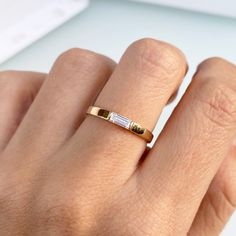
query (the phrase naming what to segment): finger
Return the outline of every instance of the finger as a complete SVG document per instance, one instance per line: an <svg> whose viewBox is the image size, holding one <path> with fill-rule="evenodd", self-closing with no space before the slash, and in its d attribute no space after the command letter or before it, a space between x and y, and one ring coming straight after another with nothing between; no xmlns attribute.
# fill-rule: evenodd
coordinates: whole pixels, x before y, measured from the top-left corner
<svg viewBox="0 0 236 236"><path fill-rule="evenodd" d="M162 220L171 222L170 228L178 230L174 232L177 235L185 235L189 229L199 205L220 165L227 153L231 142L235 134L236 122L236 71L235 66L221 59L213 59L205 61L200 67L189 88L175 111L172 115L156 144L148 156L138 174L141 186L144 190L156 212L161 211L160 206L167 206ZM157 199L162 202L159 206Z"/></svg>
<svg viewBox="0 0 236 236"><path fill-rule="evenodd" d="M217 174L214 178L207 192L202 201L189 232L188 235L209 236L219 235L225 226L236 207L236 148L235 144L234 144L226 158L223 162Z"/></svg>
<svg viewBox="0 0 236 236"><path fill-rule="evenodd" d="M94 105L116 112L136 121L152 131L162 110L173 93L178 87L186 72L186 63L185 58L179 50L172 46L166 43L150 39L144 39L136 42L129 47L125 53L110 79L101 92ZM116 170L120 173L120 168L129 175L133 172L146 147L146 142L128 131L96 117L88 116L79 129L77 134L72 141L72 147L80 148L80 153L88 162L93 161L96 157L96 169L115 172L114 168L109 168L108 166L116 166Z"/></svg>
<svg viewBox="0 0 236 236"><path fill-rule="evenodd" d="M0 151L3 150L14 133L25 114L30 106L40 87L46 75L42 73L29 72L9 71L5 71L0 73Z"/></svg>
<svg viewBox="0 0 236 236"><path fill-rule="evenodd" d="M109 77L115 65L113 61L103 56L86 50L78 49L71 49L60 56L56 61L45 82L15 136L9 145L9 149L21 150L21 153L25 152L25 156L31 156L26 154L34 152L34 158L40 157L41 161L43 156L48 156L65 143L78 127L84 118L84 115L88 105L92 103ZM24 151L21 147L27 147Z"/></svg>

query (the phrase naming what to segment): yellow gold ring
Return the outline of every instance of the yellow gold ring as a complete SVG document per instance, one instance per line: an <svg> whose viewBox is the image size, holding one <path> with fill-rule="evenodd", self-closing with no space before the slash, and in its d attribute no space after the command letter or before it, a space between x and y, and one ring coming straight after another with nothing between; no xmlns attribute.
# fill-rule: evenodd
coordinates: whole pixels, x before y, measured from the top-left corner
<svg viewBox="0 0 236 236"><path fill-rule="evenodd" d="M152 142L153 136L152 132L147 129L143 127L139 124L115 112L109 111L100 107L90 106L87 111L87 115L88 114L101 118L119 126L128 130L145 140L148 143Z"/></svg>

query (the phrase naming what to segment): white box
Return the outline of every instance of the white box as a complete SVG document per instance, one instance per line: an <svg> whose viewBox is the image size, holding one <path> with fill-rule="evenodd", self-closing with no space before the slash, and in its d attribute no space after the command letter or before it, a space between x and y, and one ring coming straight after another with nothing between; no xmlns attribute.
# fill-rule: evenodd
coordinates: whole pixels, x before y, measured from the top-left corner
<svg viewBox="0 0 236 236"><path fill-rule="evenodd" d="M182 0L133 0L136 1L152 3L155 3L169 6L198 11L225 16L232 17L236 17L236 1L234 0L200 0L196 1Z"/></svg>
<svg viewBox="0 0 236 236"><path fill-rule="evenodd" d="M89 0L33 0L20 0L22 1L14 0L0 0L0 64L6 60L48 33L62 24L68 20L87 7Z"/></svg>

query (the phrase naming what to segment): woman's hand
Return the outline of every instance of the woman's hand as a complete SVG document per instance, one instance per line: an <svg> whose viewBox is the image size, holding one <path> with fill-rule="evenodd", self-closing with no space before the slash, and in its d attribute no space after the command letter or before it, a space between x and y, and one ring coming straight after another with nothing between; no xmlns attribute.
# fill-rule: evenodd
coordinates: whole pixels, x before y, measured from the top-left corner
<svg viewBox="0 0 236 236"><path fill-rule="evenodd" d="M209 59L201 63L187 91L151 150L147 151L145 141L130 132L103 120L92 116L86 116L86 110L92 104L117 112L136 121L152 131L163 109L172 95L178 88L187 70L186 58L178 49L166 43L149 39L143 39L132 44L126 51L118 66L109 58L79 48L70 50L59 57L48 75L28 72L1 72L0 82L0 235L31 235L108 236L197 235L218 235L234 210L236 203L236 160L235 156L236 104L236 67L223 59L215 58Z"/></svg>

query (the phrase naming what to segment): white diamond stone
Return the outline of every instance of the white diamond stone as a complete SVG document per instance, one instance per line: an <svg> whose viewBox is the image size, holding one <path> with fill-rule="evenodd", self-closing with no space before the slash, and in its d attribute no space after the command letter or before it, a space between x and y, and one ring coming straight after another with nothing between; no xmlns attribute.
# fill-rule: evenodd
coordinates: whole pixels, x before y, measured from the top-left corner
<svg viewBox="0 0 236 236"><path fill-rule="evenodd" d="M130 125L132 121L129 119L123 116L113 112L110 115L110 121L114 123L127 129L129 129Z"/></svg>

